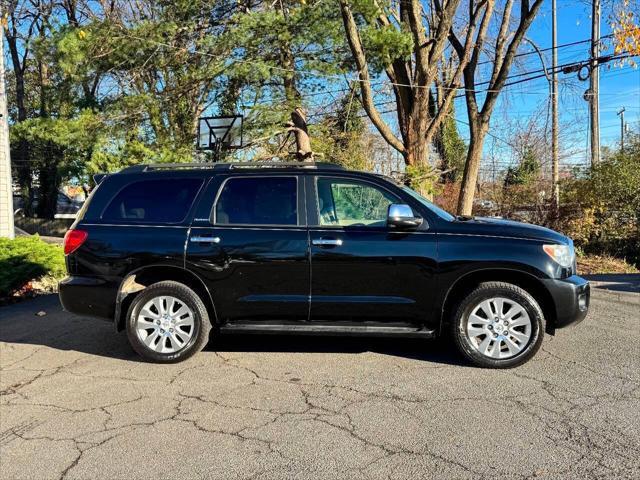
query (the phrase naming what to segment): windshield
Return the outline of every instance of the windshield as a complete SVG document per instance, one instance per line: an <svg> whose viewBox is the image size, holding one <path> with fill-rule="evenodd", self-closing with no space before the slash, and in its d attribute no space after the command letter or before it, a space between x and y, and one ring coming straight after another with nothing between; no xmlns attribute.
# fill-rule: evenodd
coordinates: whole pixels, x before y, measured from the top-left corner
<svg viewBox="0 0 640 480"><path fill-rule="evenodd" d="M407 186L403 186L402 189L412 197L429 209L441 218L448 221L456 220L454 216L442 209L423 197L419 194Z"/></svg>

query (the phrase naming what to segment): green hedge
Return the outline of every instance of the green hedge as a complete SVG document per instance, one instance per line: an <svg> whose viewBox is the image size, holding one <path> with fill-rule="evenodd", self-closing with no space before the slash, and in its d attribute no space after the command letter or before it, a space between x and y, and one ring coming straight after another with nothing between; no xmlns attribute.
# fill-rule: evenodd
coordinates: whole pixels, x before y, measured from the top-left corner
<svg viewBox="0 0 640 480"><path fill-rule="evenodd" d="M0 237L0 298L9 296L13 292L22 287L30 281L39 279L46 276L58 279L65 275L65 264L63 250L61 246L44 243L37 235L32 237L19 237L13 240Z"/></svg>

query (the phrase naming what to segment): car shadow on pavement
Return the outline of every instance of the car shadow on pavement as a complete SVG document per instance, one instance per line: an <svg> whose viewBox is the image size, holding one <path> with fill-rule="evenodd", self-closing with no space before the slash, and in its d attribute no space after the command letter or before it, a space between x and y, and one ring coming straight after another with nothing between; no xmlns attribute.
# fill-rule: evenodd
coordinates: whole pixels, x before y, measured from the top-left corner
<svg viewBox="0 0 640 480"><path fill-rule="evenodd" d="M125 332L115 333L112 323L97 319L80 317L63 311L56 295L47 295L0 308L0 342L11 344L28 344L66 351L76 351L92 355L132 361L142 361L129 345ZM448 340L428 340L404 338L385 338L276 335L218 335L213 337L201 355L216 352L249 352L334 353L356 354L370 352L429 362L457 365L466 365Z"/></svg>
<svg viewBox="0 0 640 480"><path fill-rule="evenodd" d="M289 353L320 353L359 354L368 352L448 365L468 366L464 359L459 355L450 341L446 338L429 340L394 337L323 336L317 335L310 336L298 335L237 335L222 335L212 338L204 351L229 352L266 352Z"/></svg>
<svg viewBox="0 0 640 480"><path fill-rule="evenodd" d="M137 356L129 346L125 335L115 333L112 323L93 318L80 317L63 311L60 305L57 294L41 296L12 305L0 307L0 341L9 344L28 344L36 346L41 346L63 351L75 351L93 355L108 357L117 359L136 360Z"/></svg>

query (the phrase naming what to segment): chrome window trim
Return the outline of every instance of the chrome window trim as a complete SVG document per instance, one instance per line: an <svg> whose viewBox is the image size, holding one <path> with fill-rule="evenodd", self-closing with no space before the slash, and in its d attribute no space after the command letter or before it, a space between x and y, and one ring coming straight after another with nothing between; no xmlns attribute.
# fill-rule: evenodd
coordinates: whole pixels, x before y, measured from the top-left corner
<svg viewBox="0 0 640 480"><path fill-rule="evenodd" d="M293 226L261 225L237 225L239 224L227 225L222 224L214 226L218 229L235 230L253 230L260 231L264 230L281 231L306 231L306 227L302 226ZM193 225L189 228L194 229L206 229L210 230L212 227L212 225L205 226L201 225Z"/></svg>
<svg viewBox="0 0 640 480"><path fill-rule="evenodd" d="M375 231L379 233L385 233L391 235L401 235L405 236L412 235L435 235L437 232L425 230L423 231L417 230L399 230L389 229L383 230L384 227L370 227L365 230L359 230L352 228L345 229L345 227L337 226L332 227L328 226L327 227L321 226L309 226L309 232L325 233L329 230L336 232L346 233L364 231L370 232Z"/></svg>
<svg viewBox="0 0 640 480"><path fill-rule="evenodd" d="M164 224L160 223L156 224L152 223L141 224L117 223L104 223L86 222L82 222L78 224L78 229L82 226L109 227L130 227L153 228L176 228L189 229L190 227L187 223L178 224L170 224L166 223Z"/></svg>

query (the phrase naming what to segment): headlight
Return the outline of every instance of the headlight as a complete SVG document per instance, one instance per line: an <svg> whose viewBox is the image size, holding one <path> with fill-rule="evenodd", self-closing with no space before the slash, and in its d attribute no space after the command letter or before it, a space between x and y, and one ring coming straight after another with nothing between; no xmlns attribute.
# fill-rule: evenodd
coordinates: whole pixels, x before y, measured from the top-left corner
<svg viewBox="0 0 640 480"><path fill-rule="evenodd" d="M547 255L548 255L561 266L566 268L570 268L573 264L573 250L571 246L565 245L561 245L557 244L555 245L543 245L543 249Z"/></svg>

